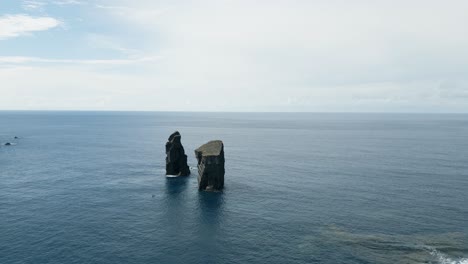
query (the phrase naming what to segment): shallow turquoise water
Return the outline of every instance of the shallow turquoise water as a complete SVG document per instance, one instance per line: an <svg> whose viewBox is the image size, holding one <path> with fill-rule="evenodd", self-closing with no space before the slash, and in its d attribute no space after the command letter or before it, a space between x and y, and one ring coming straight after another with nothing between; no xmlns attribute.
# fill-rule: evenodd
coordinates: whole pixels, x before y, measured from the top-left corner
<svg viewBox="0 0 468 264"><path fill-rule="evenodd" d="M0 263L300 263L468 263L468 115L370 114L141 113L135 112L0 112L0 142L13 142L17 145L0 147ZM226 159L226 189L221 193L204 193L197 190L196 169L192 168L192 176L185 178L165 178L164 173L164 144L173 130L180 130L190 166L196 165L193 149L211 139L222 139L225 145Z"/></svg>

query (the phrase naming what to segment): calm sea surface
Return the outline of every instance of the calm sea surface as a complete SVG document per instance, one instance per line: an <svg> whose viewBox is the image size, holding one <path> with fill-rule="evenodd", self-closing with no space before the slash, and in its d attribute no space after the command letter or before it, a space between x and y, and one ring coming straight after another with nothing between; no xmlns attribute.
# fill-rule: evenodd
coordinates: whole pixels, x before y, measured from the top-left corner
<svg viewBox="0 0 468 264"><path fill-rule="evenodd" d="M13 142L13 146L0 146L0 263L58 263L185 263L331 263L468 263L468 115L370 114L147 113L127 112L0 112L0 143ZM221 193L206 193L197 191L195 148L211 139L222 139L225 145L226 161L225 191ZM183 178L165 178L164 146L168 136L175 130L180 131L193 175Z"/></svg>

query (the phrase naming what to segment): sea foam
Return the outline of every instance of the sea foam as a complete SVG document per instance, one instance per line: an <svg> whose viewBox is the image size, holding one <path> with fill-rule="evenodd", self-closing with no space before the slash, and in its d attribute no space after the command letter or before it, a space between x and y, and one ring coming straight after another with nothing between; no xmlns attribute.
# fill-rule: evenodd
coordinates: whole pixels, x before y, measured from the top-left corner
<svg viewBox="0 0 468 264"><path fill-rule="evenodd" d="M427 247L428 250L431 255L436 258L437 262L441 264L468 264L468 258L455 259L451 258L445 254L435 249L436 248Z"/></svg>

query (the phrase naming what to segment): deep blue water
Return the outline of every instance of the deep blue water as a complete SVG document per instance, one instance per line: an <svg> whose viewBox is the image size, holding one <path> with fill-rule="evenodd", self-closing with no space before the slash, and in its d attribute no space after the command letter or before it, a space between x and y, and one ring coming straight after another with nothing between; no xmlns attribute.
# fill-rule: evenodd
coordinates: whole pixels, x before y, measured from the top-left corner
<svg viewBox="0 0 468 264"><path fill-rule="evenodd" d="M468 115L376 114L172 113L100 112L0 112L0 142L12 142L17 145L0 147L0 263L110 263L408 263L468 263ZM197 191L196 169L192 167L192 175L185 178L166 178L164 174L164 145L169 135L176 130L180 131L190 166L196 166L193 150L210 139L224 140L226 157L225 190L221 193L206 193Z"/></svg>

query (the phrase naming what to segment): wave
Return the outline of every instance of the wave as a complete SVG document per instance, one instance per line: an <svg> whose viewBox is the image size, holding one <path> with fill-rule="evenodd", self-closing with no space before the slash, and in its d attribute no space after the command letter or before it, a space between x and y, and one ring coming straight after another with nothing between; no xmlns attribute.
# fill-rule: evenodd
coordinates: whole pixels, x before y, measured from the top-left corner
<svg viewBox="0 0 468 264"><path fill-rule="evenodd" d="M468 264L468 249L467 244L468 238L465 233L455 232L450 233L428 234L417 234L413 235L399 234L365 233L351 232L344 228L334 225L323 228L318 234L306 234L299 243L301 252L308 252L315 249L317 245L321 245L325 241L329 246L339 248L344 252L349 252L356 259L364 263L392 264L396 263L419 264L423 263L428 264Z"/></svg>
<svg viewBox="0 0 468 264"><path fill-rule="evenodd" d="M464 258L456 259L451 258L445 254L432 247L425 247L428 252L437 260L439 264L468 264L468 258Z"/></svg>

